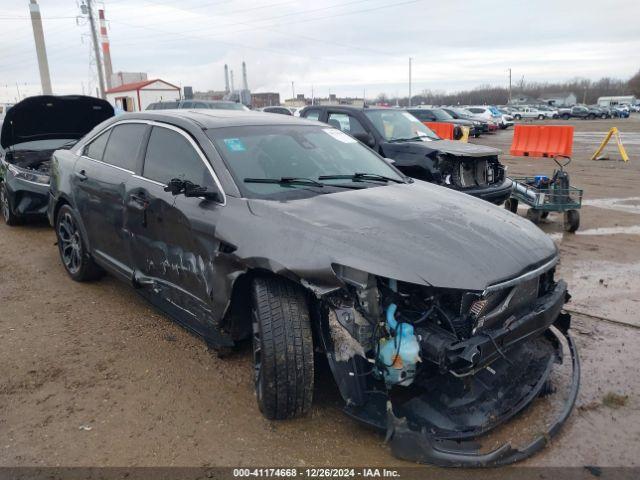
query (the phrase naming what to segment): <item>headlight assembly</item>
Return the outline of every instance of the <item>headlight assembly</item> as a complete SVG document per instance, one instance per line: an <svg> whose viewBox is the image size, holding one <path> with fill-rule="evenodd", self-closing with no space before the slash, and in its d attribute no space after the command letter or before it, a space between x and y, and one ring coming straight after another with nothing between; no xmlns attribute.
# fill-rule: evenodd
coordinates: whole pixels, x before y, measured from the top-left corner
<svg viewBox="0 0 640 480"><path fill-rule="evenodd" d="M38 184L43 185L50 185L50 176L32 170L26 169L21 168L11 164L9 164L8 169L15 177L29 182Z"/></svg>

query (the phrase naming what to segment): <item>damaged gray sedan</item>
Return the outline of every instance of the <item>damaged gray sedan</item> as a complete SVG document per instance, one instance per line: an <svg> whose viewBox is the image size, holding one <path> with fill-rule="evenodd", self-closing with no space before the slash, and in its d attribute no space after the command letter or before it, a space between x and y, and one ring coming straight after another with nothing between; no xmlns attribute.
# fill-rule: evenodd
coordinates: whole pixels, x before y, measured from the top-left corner
<svg viewBox="0 0 640 480"><path fill-rule="evenodd" d="M325 356L344 400L346 414L386 433L394 454L408 460L450 466L490 466L515 462L540 450L568 417L577 396L579 373L578 355L569 333L570 316L561 309L569 297L565 282L554 277L559 254L553 242L533 224L491 204L456 191L406 177L384 159L341 131L316 122L251 112L179 111L133 114L103 122L72 149L54 152L49 218L56 231L61 260L69 275L76 281L95 280L106 271L131 284L146 299L218 350L228 349L245 339L252 339L257 406L268 419L284 419L303 415L311 409L314 387L314 356ZM480 439L550 391L551 370L563 361L572 368L569 391L561 413L548 430L521 449L507 443L491 451L480 448Z"/></svg>

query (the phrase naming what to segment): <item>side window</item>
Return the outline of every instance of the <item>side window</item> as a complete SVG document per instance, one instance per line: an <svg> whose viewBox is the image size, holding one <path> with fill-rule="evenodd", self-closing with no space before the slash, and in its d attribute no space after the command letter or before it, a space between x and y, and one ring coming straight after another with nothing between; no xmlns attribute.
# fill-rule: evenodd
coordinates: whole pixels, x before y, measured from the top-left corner
<svg viewBox="0 0 640 480"><path fill-rule="evenodd" d="M106 131L108 132L103 133L86 146L84 148L83 154L88 157L95 160L102 160L106 144L110 134L111 130Z"/></svg>
<svg viewBox="0 0 640 480"><path fill-rule="evenodd" d="M318 121L320 116L321 111L316 109L312 109L305 112L304 118L305 118Z"/></svg>
<svg viewBox="0 0 640 480"><path fill-rule="evenodd" d="M153 127L146 152L143 174L145 178L166 184L172 179L177 178L190 181L198 185L208 187L214 187L214 181L203 161L189 141L182 135L175 131L161 127Z"/></svg>
<svg viewBox="0 0 640 480"><path fill-rule="evenodd" d="M333 112L328 115L327 123L333 127L340 129L344 132L349 133L350 126L349 117L346 113L335 113Z"/></svg>
<svg viewBox="0 0 640 480"><path fill-rule="evenodd" d="M107 163L132 171L136 172L136 162L141 142L147 126L146 124L137 124L134 123L115 126L112 130L107 143L102 160Z"/></svg>

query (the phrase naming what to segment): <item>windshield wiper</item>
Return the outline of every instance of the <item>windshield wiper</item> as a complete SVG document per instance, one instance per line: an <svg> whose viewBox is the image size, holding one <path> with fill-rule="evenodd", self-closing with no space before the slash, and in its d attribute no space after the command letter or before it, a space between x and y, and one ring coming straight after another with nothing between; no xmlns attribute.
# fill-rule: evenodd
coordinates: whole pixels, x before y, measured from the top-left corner
<svg viewBox="0 0 640 480"><path fill-rule="evenodd" d="M397 183L405 183L405 181L400 179L372 173L357 172L353 174L339 175L325 175L317 177L320 180L345 179L356 181L364 181L369 180L384 181L388 182L389 181Z"/></svg>
<svg viewBox="0 0 640 480"><path fill-rule="evenodd" d="M424 138L428 138L432 140L437 140L440 138L433 138L427 135L423 135L425 136L418 136L406 138L400 138L390 139L389 142L394 143L392 142L397 142L412 141L421 140Z"/></svg>
<svg viewBox="0 0 640 480"><path fill-rule="evenodd" d="M245 178L244 181L246 183L260 183L267 184L304 185L312 185L318 187L325 187L326 185L318 181L309 178L301 177L282 177L277 179L275 178Z"/></svg>

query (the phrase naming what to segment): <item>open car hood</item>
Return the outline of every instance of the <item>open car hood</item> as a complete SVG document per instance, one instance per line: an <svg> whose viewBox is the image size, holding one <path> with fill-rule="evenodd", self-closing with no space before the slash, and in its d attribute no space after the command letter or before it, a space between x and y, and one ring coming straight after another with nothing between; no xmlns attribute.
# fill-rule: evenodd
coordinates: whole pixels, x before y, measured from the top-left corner
<svg viewBox="0 0 640 480"><path fill-rule="evenodd" d="M9 109L3 122L0 137L0 145L6 149L13 145L29 141L52 139L79 139L100 123L114 115L114 109L107 101L94 97L74 95L66 96L55 96L43 95L26 98Z"/></svg>

